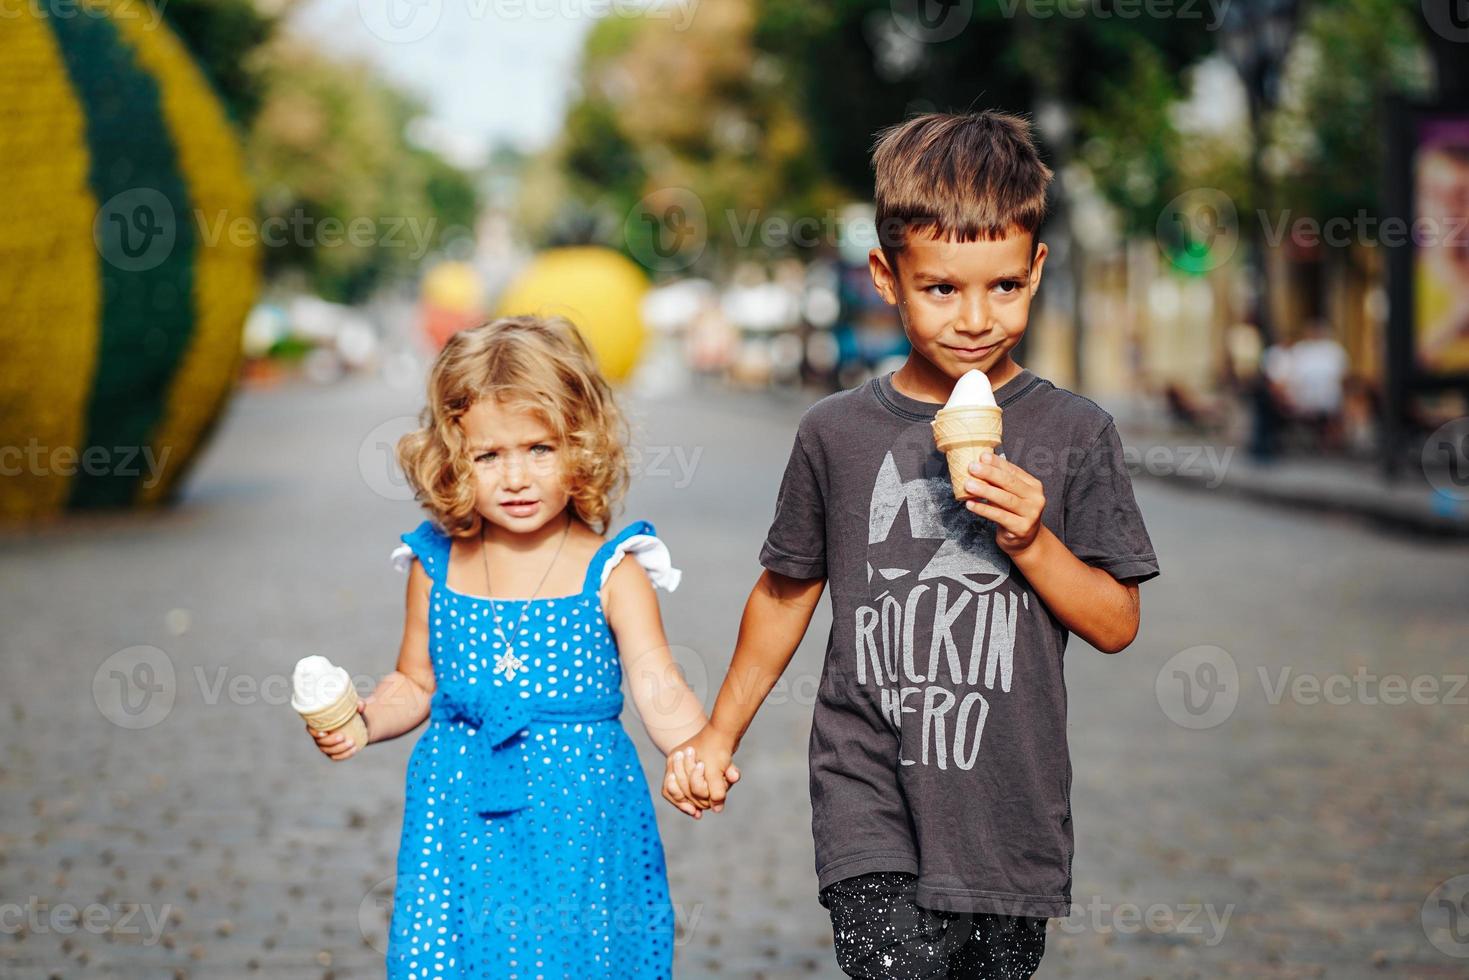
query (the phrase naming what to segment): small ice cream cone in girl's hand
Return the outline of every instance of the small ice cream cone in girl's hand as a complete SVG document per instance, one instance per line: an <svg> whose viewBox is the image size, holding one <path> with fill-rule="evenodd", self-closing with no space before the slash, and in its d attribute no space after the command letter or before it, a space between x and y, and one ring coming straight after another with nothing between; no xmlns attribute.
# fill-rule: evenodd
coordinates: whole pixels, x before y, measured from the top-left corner
<svg viewBox="0 0 1469 980"><path fill-rule="evenodd" d="M367 731L359 706L360 699L345 669L335 666L324 656L308 656L297 663L293 675L292 706L306 722L320 749L334 761L342 761L354 754L348 749L359 749L367 744Z"/></svg>

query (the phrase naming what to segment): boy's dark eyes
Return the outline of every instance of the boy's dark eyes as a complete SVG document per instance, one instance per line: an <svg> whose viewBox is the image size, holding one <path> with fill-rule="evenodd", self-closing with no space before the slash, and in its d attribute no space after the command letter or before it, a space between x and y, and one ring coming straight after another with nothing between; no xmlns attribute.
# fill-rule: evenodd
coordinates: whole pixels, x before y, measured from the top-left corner
<svg viewBox="0 0 1469 980"><path fill-rule="evenodd" d="M925 287L924 291L940 297L948 297L957 292L957 287L949 283L938 283ZM1001 280L996 286L1003 294L1010 294L1024 287L1024 280L1018 279Z"/></svg>

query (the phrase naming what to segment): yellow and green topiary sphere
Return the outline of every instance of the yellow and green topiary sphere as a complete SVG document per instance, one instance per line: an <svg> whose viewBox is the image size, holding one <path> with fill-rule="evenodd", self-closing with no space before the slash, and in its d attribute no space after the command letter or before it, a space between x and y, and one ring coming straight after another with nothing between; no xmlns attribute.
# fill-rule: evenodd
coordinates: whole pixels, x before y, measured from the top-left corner
<svg viewBox="0 0 1469 980"><path fill-rule="evenodd" d="M528 267L509 285L499 302L498 316L528 314L565 316L577 326L592 348L603 374L611 381L626 379L636 365L643 348L646 332L641 314L641 303L650 286L642 268L616 251L597 246L575 246L550 249L536 256Z"/></svg>
<svg viewBox="0 0 1469 980"><path fill-rule="evenodd" d="M238 366L241 328L260 280L253 201L240 146L221 104L177 37L158 21L157 10L137 0L83 0L63 11L36 4L16 6L0 31L0 95L5 101L0 153L0 346L0 518L27 519L71 509L152 503L168 497L227 401Z"/></svg>

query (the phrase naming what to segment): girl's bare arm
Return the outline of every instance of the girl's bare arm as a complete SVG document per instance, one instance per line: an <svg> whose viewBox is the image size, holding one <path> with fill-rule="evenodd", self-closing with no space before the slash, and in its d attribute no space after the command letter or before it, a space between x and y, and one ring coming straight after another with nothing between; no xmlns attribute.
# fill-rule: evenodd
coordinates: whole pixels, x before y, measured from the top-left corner
<svg viewBox="0 0 1469 980"><path fill-rule="evenodd" d="M665 754L700 730L707 722L703 708L675 663L665 635L654 587L645 570L635 561L623 560L612 572L604 589L604 607L609 625L615 637L628 687L641 720L655 746Z"/></svg>

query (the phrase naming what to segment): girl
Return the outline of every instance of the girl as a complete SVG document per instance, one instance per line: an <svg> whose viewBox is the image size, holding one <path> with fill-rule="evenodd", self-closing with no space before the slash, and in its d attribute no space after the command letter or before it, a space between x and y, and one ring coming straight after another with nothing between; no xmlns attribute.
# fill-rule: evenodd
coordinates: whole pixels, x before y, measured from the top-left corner
<svg viewBox="0 0 1469 980"><path fill-rule="evenodd" d="M514 316L453 335L431 369L422 428L399 441L397 458L431 518L407 535L393 557L409 572L406 621L398 664L361 706L370 743L396 738L430 719L410 758L387 962L389 978L670 977L674 921L652 802L633 744L620 724L622 673L653 744L665 753L703 728L705 712L672 663L653 586L674 590L681 576L651 524L637 520L605 539L612 506L624 493L628 477L621 415L580 334L565 320ZM323 752L338 761L359 751L344 736L313 734Z"/></svg>

